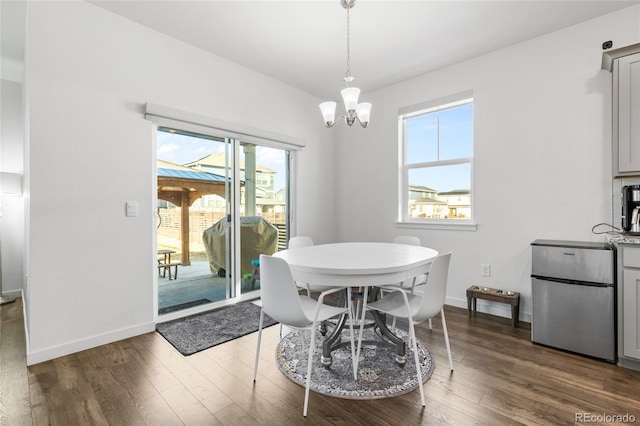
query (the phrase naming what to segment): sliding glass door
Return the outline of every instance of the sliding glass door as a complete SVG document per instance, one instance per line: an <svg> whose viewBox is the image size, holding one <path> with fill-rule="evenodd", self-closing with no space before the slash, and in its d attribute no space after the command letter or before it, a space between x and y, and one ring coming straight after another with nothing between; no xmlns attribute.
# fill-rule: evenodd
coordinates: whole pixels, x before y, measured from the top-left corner
<svg viewBox="0 0 640 426"><path fill-rule="evenodd" d="M259 280L256 273L260 254L272 254L281 249L286 248L288 221L288 173L289 155L288 151L247 143L240 143L240 157L239 161L241 186L240 191L240 268L243 279L241 288L242 294L259 288Z"/></svg>
<svg viewBox="0 0 640 426"><path fill-rule="evenodd" d="M241 142L235 139L193 133L160 126L157 133L158 219L157 232L158 270L158 315L193 313L233 301L255 297L259 288L259 254L272 254L285 244L288 225L288 175L289 151Z"/></svg>

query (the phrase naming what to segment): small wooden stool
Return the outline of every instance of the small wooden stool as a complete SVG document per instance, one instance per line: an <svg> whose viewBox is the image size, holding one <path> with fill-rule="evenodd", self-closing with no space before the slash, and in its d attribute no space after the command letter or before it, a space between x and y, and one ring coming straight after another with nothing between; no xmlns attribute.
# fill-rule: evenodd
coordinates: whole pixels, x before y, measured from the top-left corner
<svg viewBox="0 0 640 426"><path fill-rule="evenodd" d="M159 275L163 277L164 278L166 278L166 274L168 271L169 276L169 280L176 279L177 279L178 270L178 266L182 265L182 262L172 262L170 263L159 263L158 265ZM173 279L172 276L171 268L174 267L174 270Z"/></svg>
<svg viewBox="0 0 640 426"><path fill-rule="evenodd" d="M512 326L516 328L519 317L519 313L520 293L515 292L478 286L471 286L466 290L466 294L468 303L468 312L470 317L473 311L477 311L476 306L476 300L478 299L511 304Z"/></svg>

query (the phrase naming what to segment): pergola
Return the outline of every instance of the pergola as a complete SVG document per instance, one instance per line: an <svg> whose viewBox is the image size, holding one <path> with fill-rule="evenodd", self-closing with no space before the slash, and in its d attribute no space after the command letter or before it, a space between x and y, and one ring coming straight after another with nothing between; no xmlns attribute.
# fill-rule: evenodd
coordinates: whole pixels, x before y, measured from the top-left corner
<svg viewBox="0 0 640 426"><path fill-rule="evenodd" d="M158 161L157 181L158 199L170 202L175 205L181 207L180 236L182 251L182 264L186 266L190 264L189 235L189 214L190 206L198 199L205 195L215 194L225 199L225 177L220 175L196 170L165 162Z"/></svg>

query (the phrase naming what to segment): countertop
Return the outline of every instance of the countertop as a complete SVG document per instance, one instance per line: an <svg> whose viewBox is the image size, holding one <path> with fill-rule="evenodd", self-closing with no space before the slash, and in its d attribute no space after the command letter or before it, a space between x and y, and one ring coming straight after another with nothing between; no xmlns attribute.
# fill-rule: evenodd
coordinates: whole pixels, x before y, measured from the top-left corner
<svg viewBox="0 0 640 426"><path fill-rule="evenodd" d="M620 235L611 235L607 236L607 239L609 243L616 244L640 244L640 236L636 236L626 235L618 234Z"/></svg>

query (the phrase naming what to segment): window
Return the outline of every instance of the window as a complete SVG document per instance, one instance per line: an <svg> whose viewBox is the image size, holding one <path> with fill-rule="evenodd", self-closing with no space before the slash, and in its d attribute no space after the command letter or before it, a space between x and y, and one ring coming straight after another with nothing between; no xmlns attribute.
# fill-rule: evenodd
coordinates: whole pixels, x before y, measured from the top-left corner
<svg viewBox="0 0 640 426"><path fill-rule="evenodd" d="M403 109L399 112L400 156L400 223L446 225L471 225L473 220L472 198L473 134L473 100L469 91L446 99Z"/></svg>
<svg viewBox="0 0 640 426"><path fill-rule="evenodd" d="M257 173L256 180L257 178L257 184L263 186L271 186L271 176L267 174L263 173Z"/></svg>

